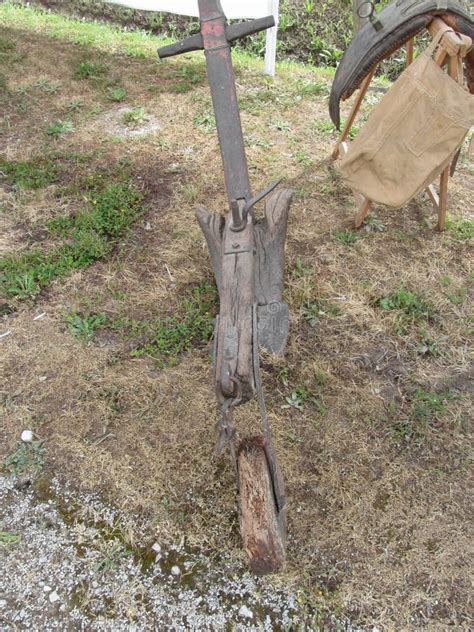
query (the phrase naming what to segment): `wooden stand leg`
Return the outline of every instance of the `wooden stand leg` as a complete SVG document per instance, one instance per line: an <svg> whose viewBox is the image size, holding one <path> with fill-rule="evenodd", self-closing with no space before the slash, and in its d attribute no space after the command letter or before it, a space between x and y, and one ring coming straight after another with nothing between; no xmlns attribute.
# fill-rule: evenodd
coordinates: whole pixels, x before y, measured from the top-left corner
<svg viewBox="0 0 474 632"><path fill-rule="evenodd" d="M371 200L364 198L364 200L360 206L359 205L359 210L354 223L355 228L357 229L361 227L367 215L369 210L372 203Z"/></svg>
<svg viewBox="0 0 474 632"><path fill-rule="evenodd" d="M449 167L446 167L442 173L440 179L440 191L439 195L438 216L438 230L441 232L445 230L445 223L447 207L448 191Z"/></svg>
<svg viewBox="0 0 474 632"><path fill-rule="evenodd" d="M351 109L340 137L333 151L332 156L333 160L336 160L339 156L341 144L346 140L349 134L356 117L360 109L363 100L372 80L375 69L373 69L362 82L359 93Z"/></svg>
<svg viewBox="0 0 474 632"><path fill-rule="evenodd" d="M414 42L413 38L407 42L406 47L406 65L408 66L412 64L414 59Z"/></svg>

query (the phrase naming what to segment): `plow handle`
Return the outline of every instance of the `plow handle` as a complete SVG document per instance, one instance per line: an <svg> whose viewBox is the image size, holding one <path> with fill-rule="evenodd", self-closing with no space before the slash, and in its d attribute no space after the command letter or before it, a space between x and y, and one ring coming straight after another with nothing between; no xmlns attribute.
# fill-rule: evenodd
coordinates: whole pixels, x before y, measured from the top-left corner
<svg viewBox="0 0 474 632"><path fill-rule="evenodd" d="M243 37L251 35L275 26L275 21L274 16L268 16L262 18L226 26L226 36L229 43L237 40ZM160 59L163 59L185 53L204 49L203 36L199 33L179 42L158 49L158 55Z"/></svg>

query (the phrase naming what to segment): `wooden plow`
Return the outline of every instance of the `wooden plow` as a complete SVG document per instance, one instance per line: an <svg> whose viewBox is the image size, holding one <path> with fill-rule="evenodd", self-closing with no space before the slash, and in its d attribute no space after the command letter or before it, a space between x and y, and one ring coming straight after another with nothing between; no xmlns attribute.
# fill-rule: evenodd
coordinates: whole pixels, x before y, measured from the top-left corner
<svg viewBox="0 0 474 632"><path fill-rule="evenodd" d="M229 43L240 38L274 26L273 16L228 26L219 0L199 0L201 32L181 42L162 48L158 52L161 58L204 49L224 169L229 206L227 217L213 214L202 208L197 210L197 219L207 241L220 299L220 312L216 321L214 339L214 376L216 393L220 408L216 451L219 456L228 447L236 470L240 500L240 524L244 547L252 570L259 575L278 570L284 564L286 545L286 498L282 477L275 453L265 402L260 373L259 352L261 347L274 354L283 354L288 335L288 307L282 300L284 265L284 251L291 198L291 191L277 188L277 182L254 196L251 189ZM233 410L256 396L259 404L261 433L238 441L232 418ZM264 219L257 222L254 212L254 205L266 198Z"/></svg>

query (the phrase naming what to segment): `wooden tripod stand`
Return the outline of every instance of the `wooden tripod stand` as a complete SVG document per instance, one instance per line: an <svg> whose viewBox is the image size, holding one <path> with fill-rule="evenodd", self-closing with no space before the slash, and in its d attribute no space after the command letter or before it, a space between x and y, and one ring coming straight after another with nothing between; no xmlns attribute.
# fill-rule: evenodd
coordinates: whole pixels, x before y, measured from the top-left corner
<svg viewBox="0 0 474 632"><path fill-rule="evenodd" d="M434 18L428 27L430 33L433 38L440 32L444 33L434 60L441 67L448 56L448 72L451 78L461 83L463 79L463 72L462 59L466 56L472 45L472 40L468 37L455 32L440 18ZM438 215L438 230L442 232L445 228L445 222L447 206L449 175L453 175L458 156L457 152L453 157L451 164L446 167L440 175L439 190L437 191L434 184L430 184L426 190ZM376 67L366 76L360 87L359 92L351 109L340 137L331 155L334 160L348 152L349 148L348 137L352 126L358 114L364 98L374 75ZM360 228L364 221L373 202L357 191L353 190L354 195L357 206L357 214L355 220L355 228ZM414 43L412 38L407 44L407 65L412 64Z"/></svg>

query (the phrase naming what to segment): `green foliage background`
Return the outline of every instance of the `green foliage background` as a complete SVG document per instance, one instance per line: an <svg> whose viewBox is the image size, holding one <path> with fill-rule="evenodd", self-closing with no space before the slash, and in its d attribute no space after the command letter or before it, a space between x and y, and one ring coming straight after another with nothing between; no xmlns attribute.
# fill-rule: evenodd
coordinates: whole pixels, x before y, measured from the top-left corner
<svg viewBox="0 0 474 632"><path fill-rule="evenodd" d="M350 41L352 34L352 0L282 0L280 7L281 18L278 51L279 58L291 58L322 65L335 65ZM150 30L158 34L168 33L171 37L179 38L195 32L199 27L196 19L162 13L142 12L115 5L107 4L99 0L34 0L29 4L36 4L55 11L100 20L107 20L125 26ZM244 49L256 53L264 53L264 34L259 34L241 44ZM23 0L18 0L18 4L27 4Z"/></svg>

